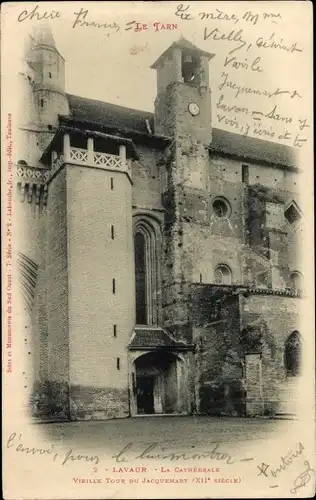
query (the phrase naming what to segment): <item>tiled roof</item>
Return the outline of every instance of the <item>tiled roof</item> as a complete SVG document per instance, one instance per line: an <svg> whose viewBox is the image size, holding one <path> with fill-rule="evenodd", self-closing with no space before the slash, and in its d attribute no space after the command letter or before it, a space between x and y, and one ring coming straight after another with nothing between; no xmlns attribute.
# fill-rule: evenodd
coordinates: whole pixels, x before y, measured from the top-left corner
<svg viewBox="0 0 316 500"><path fill-rule="evenodd" d="M114 127L141 132L145 134L149 133L146 123L147 118L153 131L153 114L149 112L141 111L120 106L100 101L67 94L71 117L74 119L88 121L101 125L106 125L110 127Z"/></svg>
<svg viewBox="0 0 316 500"><path fill-rule="evenodd" d="M247 136L244 136L219 129L213 128L213 139L209 150L216 152L220 152L225 154L238 156L246 159L249 158L249 159L287 166L296 166L295 154L295 150L288 146Z"/></svg>
<svg viewBox="0 0 316 500"><path fill-rule="evenodd" d="M144 349L161 348L184 349L188 349L192 348L192 346L181 341L178 341L171 336L167 331L160 327L152 326L136 326L133 333L132 339L129 345L129 349Z"/></svg>
<svg viewBox="0 0 316 500"><path fill-rule="evenodd" d="M89 122L110 128L140 133L151 137L155 136L154 131L154 117L153 113L128 108L100 101L72 95L66 93L70 108L70 117L75 120ZM213 137L210 146L210 151L214 153L218 153L237 157L249 160L278 165L282 165L286 167L295 167L296 163L295 158L295 150L287 146L271 142L244 136L219 129L213 127Z"/></svg>
<svg viewBox="0 0 316 500"><path fill-rule="evenodd" d="M200 49L192 43L184 38L182 35L179 40L174 42L173 44L166 49L152 65L151 68L155 69L159 64L165 57L167 53L171 53L172 52L174 48L178 47L182 49L184 49L190 52L197 53L206 57L209 59L213 58L215 55Z"/></svg>

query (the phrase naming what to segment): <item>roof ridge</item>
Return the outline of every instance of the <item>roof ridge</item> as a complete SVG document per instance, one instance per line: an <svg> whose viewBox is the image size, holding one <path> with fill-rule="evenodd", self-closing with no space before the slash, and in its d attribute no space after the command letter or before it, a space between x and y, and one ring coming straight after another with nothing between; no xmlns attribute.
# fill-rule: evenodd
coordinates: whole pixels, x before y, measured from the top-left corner
<svg viewBox="0 0 316 500"><path fill-rule="evenodd" d="M262 162L273 166L277 165L297 171L297 152L295 148L284 144L256 137L247 136L215 127L213 127L213 140L208 146L209 151L215 153L222 155L234 156L247 161L251 161ZM97 123L105 125L109 127L113 125L122 130L138 132L150 136L146 119L154 119L154 112L125 107L121 105L68 93L65 93L69 101L70 111L69 119ZM154 133L152 135L158 135Z"/></svg>
<svg viewBox="0 0 316 500"><path fill-rule="evenodd" d="M70 97L76 98L83 99L87 101L93 101L96 103L100 103L115 107L115 108L119 108L123 110L134 111L138 113L148 114L152 116L153 118L154 114L153 112L128 107L102 100L98 99L96 99L84 96L80 96L75 94L67 93L66 91L66 96L68 99L68 95Z"/></svg>

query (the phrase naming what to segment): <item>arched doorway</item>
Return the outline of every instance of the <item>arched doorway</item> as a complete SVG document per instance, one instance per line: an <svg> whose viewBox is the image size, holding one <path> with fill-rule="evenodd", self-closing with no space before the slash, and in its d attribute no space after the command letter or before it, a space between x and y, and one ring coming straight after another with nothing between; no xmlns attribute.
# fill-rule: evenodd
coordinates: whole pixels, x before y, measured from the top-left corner
<svg viewBox="0 0 316 500"><path fill-rule="evenodd" d="M300 375L301 363L301 345L299 333L295 331L288 337L285 344L284 359L285 368L287 377L294 377Z"/></svg>
<svg viewBox="0 0 316 500"><path fill-rule="evenodd" d="M279 400L280 400L279 413L289 415L295 415L299 408L299 402L301 395L301 391L302 377L300 376L301 372L301 340L299 332L293 331L287 338L284 347L284 361L285 381L280 385Z"/></svg>
<svg viewBox="0 0 316 500"><path fill-rule="evenodd" d="M134 383L134 391L136 399L137 414L162 414L175 413L179 411L179 386L182 366L182 362L176 355L166 352L151 352L142 355L135 360Z"/></svg>

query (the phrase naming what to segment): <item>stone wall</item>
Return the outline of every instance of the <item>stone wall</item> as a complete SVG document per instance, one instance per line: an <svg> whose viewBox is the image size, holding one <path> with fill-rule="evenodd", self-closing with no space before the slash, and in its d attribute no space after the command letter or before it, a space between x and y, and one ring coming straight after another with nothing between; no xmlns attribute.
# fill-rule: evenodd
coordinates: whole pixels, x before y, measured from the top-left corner
<svg viewBox="0 0 316 500"><path fill-rule="evenodd" d="M290 334L294 331L300 331L300 317L301 299L297 297L289 297L277 295L251 295L242 298L242 322L243 328L247 325L252 324L256 324L256 329L260 333L262 340L262 345L261 349L262 357L262 390L264 405L264 411L267 415L276 413L280 404L280 388L285 380L286 374L284 362L285 343Z"/></svg>
<svg viewBox="0 0 316 500"><path fill-rule="evenodd" d="M204 285L194 285L192 289L193 315L193 333L196 344L196 353L195 357L196 367L196 378L197 412L202 414L221 415L245 415L245 400L243 374L243 359L239 342L240 322L239 313L239 301L238 296L233 294L232 289L228 287L226 289Z"/></svg>
<svg viewBox="0 0 316 500"><path fill-rule="evenodd" d="M292 331L299 331L300 299L296 297L278 295L250 294L241 295L236 293L235 287L220 287L204 285L193 285L192 290L192 316L194 341L196 345L195 361L196 365L196 389L198 413L230 415L275 415L282 402L282 388L286 375L284 363L285 342ZM250 337L245 338L247 327L251 332Z"/></svg>
<svg viewBox="0 0 316 500"><path fill-rule="evenodd" d="M134 208L158 211L162 211L163 209L161 195L161 182L159 161L161 157L161 152L153 148L146 147L143 145L137 144L137 150L139 155L139 159L132 162L132 177L133 183L132 192L133 196L132 201Z"/></svg>

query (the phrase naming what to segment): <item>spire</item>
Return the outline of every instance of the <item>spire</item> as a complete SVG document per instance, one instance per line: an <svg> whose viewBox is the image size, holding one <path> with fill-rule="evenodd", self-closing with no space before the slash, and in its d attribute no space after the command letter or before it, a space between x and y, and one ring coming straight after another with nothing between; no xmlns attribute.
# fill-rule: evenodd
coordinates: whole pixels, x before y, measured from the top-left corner
<svg viewBox="0 0 316 500"><path fill-rule="evenodd" d="M41 22L43 23L38 24L34 27L33 34L34 39L36 45L44 45L56 48L55 42L50 24L46 22Z"/></svg>

